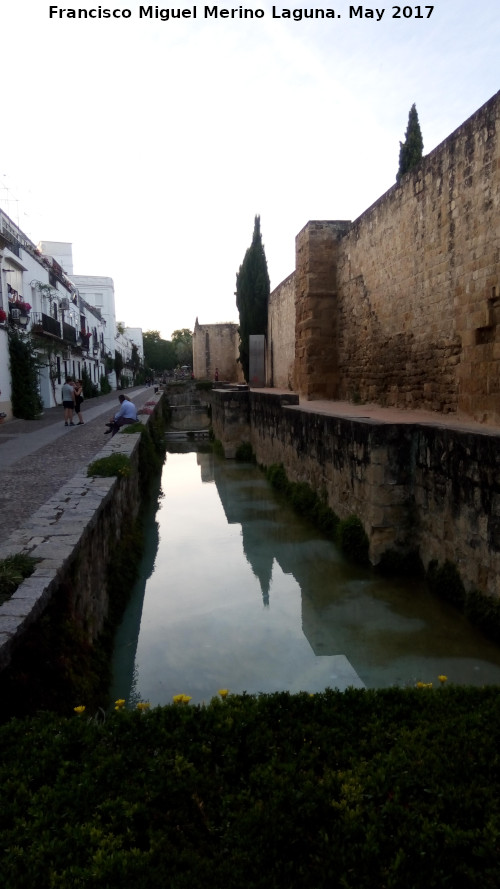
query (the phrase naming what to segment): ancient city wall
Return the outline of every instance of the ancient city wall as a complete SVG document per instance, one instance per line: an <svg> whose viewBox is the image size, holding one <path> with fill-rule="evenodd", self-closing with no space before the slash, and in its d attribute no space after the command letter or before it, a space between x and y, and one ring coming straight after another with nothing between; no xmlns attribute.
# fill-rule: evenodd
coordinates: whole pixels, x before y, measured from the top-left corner
<svg viewBox="0 0 500 889"><path fill-rule="evenodd" d="M266 379L269 386L277 388L292 389L294 384L295 338L296 317L295 312L295 273L291 273L270 295L268 314L268 328L266 358Z"/></svg>
<svg viewBox="0 0 500 889"><path fill-rule="evenodd" d="M458 410L479 420L500 421L500 332L497 325L500 320L500 138L499 134L500 92L424 159L420 167L406 175L356 221L342 239L338 260L338 329L337 356L339 383L337 398L356 398L408 408L423 408L446 412Z"/></svg>
<svg viewBox="0 0 500 889"><path fill-rule="evenodd" d="M227 456L234 456L236 444L244 440L251 442L257 461L265 466L282 463L290 480L308 483L316 492L325 494L329 505L342 520L355 513L361 520L369 539L371 562L376 565L384 552L391 549L408 552L417 550L426 568L433 558L441 564L448 560L456 564L467 589L477 588L486 595L500 596L500 456L497 434L463 432L438 425L381 423L373 420L338 417L301 409L296 395L256 392L216 392L212 396L212 418L215 437L228 445Z"/></svg>
<svg viewBox="0 0 500 889"><path fill-rule="evenodd" d="M214 379L216 367L218 369L219 379L234 382L243 380L240 366L237 362L239 341L238 325L234 323L225 323L200 325L197 319L193 335L193 371L196 379Z"/></svg>

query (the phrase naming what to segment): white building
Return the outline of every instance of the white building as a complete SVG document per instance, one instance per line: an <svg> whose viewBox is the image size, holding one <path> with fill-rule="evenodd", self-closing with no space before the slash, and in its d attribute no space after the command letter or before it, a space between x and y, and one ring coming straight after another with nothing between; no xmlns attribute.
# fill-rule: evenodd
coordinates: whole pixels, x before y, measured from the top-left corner
<svg viewBox="0 0 500 889"><path fill-rule="evenodd" d="M106 370L105 332L106 324L100 312L80 295L58 260L35 245L0 208L0 412L12 417L11 397L12 393L8 343L8 329L16 329L22 337L26 333L31 333L39 363L39 389L44 407L51 407L62 403L61 388L66 376L82 379L84 371L97 388Z"/></svg>

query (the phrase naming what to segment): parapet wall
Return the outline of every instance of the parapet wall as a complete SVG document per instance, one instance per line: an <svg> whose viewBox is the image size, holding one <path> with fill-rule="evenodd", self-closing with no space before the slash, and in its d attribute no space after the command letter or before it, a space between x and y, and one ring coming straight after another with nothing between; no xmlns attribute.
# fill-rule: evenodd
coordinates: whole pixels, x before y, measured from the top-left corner
<svg viewBox="0 0 500 889"><path fill-rule="evenodd" d="M289 480L308 483L318 494L325 494L328 504L342 520L355 513L361 520L369 539L371 563L376 565L385 551L394 549L404 553L418 551L426 568L433 558L440 563L450 560L456 564L467 588L475 587L487 595L500 597L500 473L499 438L497 434L467 432L437 424L396 424L367 419L348 418L301 409L293 400L297 396L258 392L228 393L213 392L212 417L215 435L225 446L227 435L234 455L236 436L251 443L258 463L266 466L283 463Z"/></svg>

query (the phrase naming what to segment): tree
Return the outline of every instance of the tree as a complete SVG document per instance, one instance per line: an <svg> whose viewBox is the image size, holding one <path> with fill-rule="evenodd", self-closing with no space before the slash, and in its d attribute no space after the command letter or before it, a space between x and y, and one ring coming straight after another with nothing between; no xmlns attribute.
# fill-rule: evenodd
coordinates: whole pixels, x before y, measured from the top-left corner
<svg viewBox="0 0 500 889"><path fill-rule="evenodd" d="M192 333L189 329L185 328L183 329L175 330L171 335L171 339L176 351L177 358L179 365L188 365L192 367L193 362Z"/></svg>
<svg viewBox="0 0 500 889"><path fill-rule="evenodd" d="M423 155L423 141L415 103L410 110L404 144L400 142L399 167L396 179L399 183L400 178L420 163Z"/></svg>
<svg viewBox="0 0 500 889"><path fill-rule="evenodd" d="M247 250L236 279L236 302L239 313L239 360L242 366L245 379L249 380L249 335L267 334L267 326L268 303L270 291L270 284L265 253L261 238L260 223L260 216L256 215L253 236L251 245Z"/></svg>
<svg viewBox="0 0 500 889"><path fill-rule="evenodd" d="M147 331L143 334L144 356L144 360L145 368L151 371L155 371L161 373L165 370L174 368L178 362L174 345L169 341L162 339L159 331L155 330Z"/></svg>

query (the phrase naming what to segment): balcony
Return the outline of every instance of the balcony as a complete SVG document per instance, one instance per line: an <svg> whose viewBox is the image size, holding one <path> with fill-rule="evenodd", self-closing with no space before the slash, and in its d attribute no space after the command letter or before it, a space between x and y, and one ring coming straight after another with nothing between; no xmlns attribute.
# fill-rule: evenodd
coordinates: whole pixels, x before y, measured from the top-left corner
<svg viewBox="0 0 500 889"><path fill-rule="evenodd" d="M46 334L61 339L61 325L58 320L44 313L32 313L32 332L36 334Z"/></svg>
<svg viewBox="0 0 500 889"><path fill-rule="evenodd" d="M75 328L67 323L63 321L62 328L63 326L63 337L64 341L69 343L76 346L77 338L77 332Z"/></svg>

